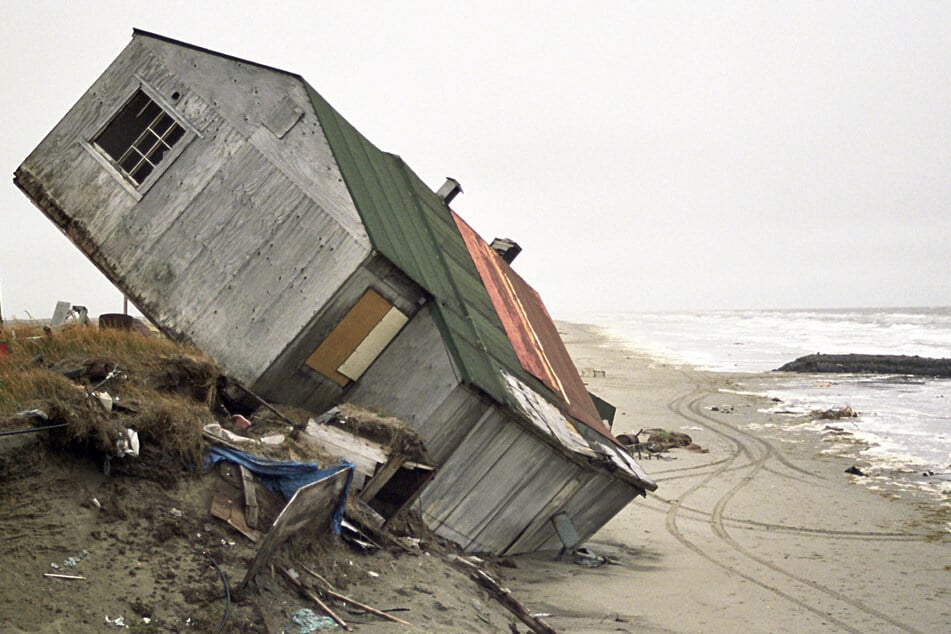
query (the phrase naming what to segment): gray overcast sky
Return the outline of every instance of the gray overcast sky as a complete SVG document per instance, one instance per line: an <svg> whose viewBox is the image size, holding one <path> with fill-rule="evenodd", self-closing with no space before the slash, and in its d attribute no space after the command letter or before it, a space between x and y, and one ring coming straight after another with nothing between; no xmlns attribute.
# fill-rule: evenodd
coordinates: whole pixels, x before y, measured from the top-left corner
<svg viewBox="0 0 951 634"><path fill-rule="evenodd" d="M12 172L130 40L132 26L301 74L380 148L399 154L433 189L454 175L466 190L452 205L483 237L510 236L525 248L515 267L540 291L554 317L578 317L611 310L951 305L951 212L951 2L721 2L677 4L666 2L468 2L136 2L10 2L3 8L0 166L7 177L0 189L0 272L3 316L49 316L57 299L87 304L95 314L121 310L121 296L12 184Z"/></svg>

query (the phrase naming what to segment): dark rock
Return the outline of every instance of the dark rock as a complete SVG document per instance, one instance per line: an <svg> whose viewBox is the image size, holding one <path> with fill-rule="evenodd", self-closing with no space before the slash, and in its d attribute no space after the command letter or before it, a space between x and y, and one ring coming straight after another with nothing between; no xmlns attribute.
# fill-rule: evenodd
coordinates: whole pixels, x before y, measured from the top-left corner
<svg viewBox="0 0 951 634"><path fill-rule="evenodd" d="M951 377L951 359L940 359L900 355L876 355L854 354L834 355L817 354L801 357L780 367L777 371L804 373L859 373L892 374L937 377Z"/></svg>

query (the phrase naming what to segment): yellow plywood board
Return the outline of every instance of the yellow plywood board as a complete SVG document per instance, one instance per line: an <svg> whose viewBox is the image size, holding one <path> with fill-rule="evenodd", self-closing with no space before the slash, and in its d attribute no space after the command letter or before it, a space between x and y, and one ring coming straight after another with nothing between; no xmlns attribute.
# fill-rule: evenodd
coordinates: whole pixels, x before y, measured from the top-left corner
<svg viewBox="0 0 951 634"><path fill-rule="evenodd" d="M364 340L390 311L393 306L373 290L369 288L308 359L305 364L343 387L351 380L337 370L353 353Z"/></svg>
<svg viewBox="0 0 951 634"><path fill-rule="evenodd" d="M395 336L407 321L408 317L394 307L387 313L338 369L339 373L353 380L358 380L366 370Z"/></svg>

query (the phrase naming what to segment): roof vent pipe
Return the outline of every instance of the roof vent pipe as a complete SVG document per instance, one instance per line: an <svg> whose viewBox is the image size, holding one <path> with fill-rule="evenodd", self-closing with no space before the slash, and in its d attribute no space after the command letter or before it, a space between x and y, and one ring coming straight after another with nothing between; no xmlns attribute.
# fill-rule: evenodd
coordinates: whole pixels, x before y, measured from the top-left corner
<svg viewBox="0 0 951 634"><path fill-rule="evenodd" d="M495 238L490 245L492 249L496 251L499 255L506 263L511 264L522 250L522 248L513 240L506 238Z"/></svg>
<svg viewBox="0 0 951 634"><path fill-rule="evenodd" d="M445 182L436 193L444 202L448 206L451 202L459 193L463 193L461 186L454 178L448 177Z"/></svg>

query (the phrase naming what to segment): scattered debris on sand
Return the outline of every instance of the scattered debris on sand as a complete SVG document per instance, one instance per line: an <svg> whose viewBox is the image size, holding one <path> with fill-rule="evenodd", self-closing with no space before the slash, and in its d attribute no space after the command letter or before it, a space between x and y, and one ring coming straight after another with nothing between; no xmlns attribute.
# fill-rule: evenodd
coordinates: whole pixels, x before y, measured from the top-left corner
<svg viewBox="0 0 951 634"><path fill-rule="evenodd" d="M346 403L322 415L273 404L242 411L221 388L230 382L216 365L195 350L180 347L159 336L145 337L134 329L102 329L69 323L57 328L21 327L3 330L4 353L0 358L0 499L0 564L6 572L0 584L0 620L14 631L91 631L124 628L153 632L240 632L308 631L327 626L365 630L511 632L526 626L535 631L551 631L502 587L499 565L470 556L431 534L410 511L384 520L402 501L390 495L380 472L425 467L427 455L411 426ZM289 500L280 483L329 471L294 491Z"/></svg>
<svg viewBox="0 0 951 634"><path fill-rule="evenodd" d="M822 410L816 410L811 412L810 416L815 420L835 420L845 418L857 418L858 414L849 406L838 408L833 408Z"/></svg>
<svg viewBox="0 0 951 634"><path fill-rule="evenodd" d="M645 454L648 459L675 448L684 448L695 453L708 453L708 450L693 442L692 438L687 433L666 430L661 428L640 429L636 434L618 434L617 439L630 451L632 456L636 455L640 459ZM640 439L640 434L647 434L647 439L643 443Z"/></svg>

